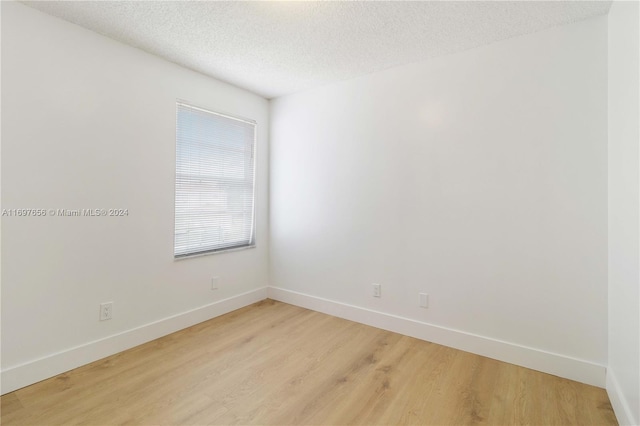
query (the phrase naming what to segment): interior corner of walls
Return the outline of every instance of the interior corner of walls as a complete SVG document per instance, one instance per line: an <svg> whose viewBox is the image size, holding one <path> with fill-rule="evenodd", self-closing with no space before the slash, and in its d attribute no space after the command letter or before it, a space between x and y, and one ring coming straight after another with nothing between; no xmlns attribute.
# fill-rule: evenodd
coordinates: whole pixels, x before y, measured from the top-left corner
<svg viewBox="0 0 640 426"><path fill-rule="evenodd" d="M101 359L128 349L233 311L263 300L267 298L267 286L250 291L172 316L98 340L52 354L47 356L5 369L0 372L0 394L5 394Z"/></svg>

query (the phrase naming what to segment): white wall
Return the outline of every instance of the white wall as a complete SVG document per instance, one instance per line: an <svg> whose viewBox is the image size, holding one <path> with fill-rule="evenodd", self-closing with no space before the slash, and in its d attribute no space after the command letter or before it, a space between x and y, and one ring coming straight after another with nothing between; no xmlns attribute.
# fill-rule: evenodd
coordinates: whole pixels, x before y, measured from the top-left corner
<svg viewBox="0 0 640 426"><path fill-rule="evenodd" d="M489 353L469 339L483 336L488 345L507 344L521 355L504 355L507 360L563 375L562 369L534 360L548 357L551 364L560 359L596 369L595 378L586 373L568 374L572 378L604 386L607 343L607 18L599 17L421 63L396 68L272 101L270 182L271 284L291 300L308 296L337 310L365 308L372 319L379 313L411 319L410 326L434 327L453 336L439 340L472 351ZM418 292L430 293L430 309L420 309ZM370 297L373 282L382 283L382 298Z"/></svg>
<svg viewBox="0 0 640 426"><path fill-rule="evenodd" d="M607 389L620 424L640 424L640 208L640 176L639 172L640 158L639 89L640 56L639 8L637 2L624 2L614 1L608 17L609 39L609 185L609 329Z"/></svg>
<svg viewBox="0 0 640 426"><path fill-rule="evenodd" d="M130 216L119 218L57 217L28 218L2 217L2 366L3 392L131 346L266 296L268 277L268 102L263 98L190 71L18 3L2 1L2 208L127 208ZM237 252L173 261L175 146L175 99L183 99L203 107L255 119L258 124L258 147L257 248ZM98 322L99 302L114 301L113 320ZM221 276L219 291L210 291L210 277ZM214 303L231 298L219 306Z"/></svg>

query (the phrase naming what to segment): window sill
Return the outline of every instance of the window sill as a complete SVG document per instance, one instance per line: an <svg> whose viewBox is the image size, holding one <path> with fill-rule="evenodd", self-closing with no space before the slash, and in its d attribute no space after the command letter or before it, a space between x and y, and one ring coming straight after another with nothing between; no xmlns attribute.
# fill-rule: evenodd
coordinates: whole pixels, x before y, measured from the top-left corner
<svg viewBox="0 0 640 426"><path fill-rule="evenodd" d="M256 244L253 245L227 249L198 253L176 257L174 255L174 261L178 261L193 258L206 256L226 253L246 250L256 248Z"/></svg>

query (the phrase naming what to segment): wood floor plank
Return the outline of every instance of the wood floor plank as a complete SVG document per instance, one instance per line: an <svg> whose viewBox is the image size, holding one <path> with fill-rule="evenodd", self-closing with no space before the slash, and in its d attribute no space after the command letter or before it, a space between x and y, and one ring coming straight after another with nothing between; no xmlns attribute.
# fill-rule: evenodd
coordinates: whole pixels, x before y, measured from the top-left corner
<svg viewBox="0 0 640 426"><path fill-rule="evenodd" d="M189 425L193 424L332 425L613 425L617 424L605 390L520 367L270 300L266 300L0 397L1 409L0 420L3 425Z"/></svg>

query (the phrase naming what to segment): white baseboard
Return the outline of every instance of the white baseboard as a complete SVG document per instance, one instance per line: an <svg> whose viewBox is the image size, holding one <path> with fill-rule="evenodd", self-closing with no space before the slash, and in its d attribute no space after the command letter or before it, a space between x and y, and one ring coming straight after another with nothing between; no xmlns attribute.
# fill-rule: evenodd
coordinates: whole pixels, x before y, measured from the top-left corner
<svg viewBox="0 0 640 426"><path fill-rule="evenodd" d="M275 287L268 287L269 298L364 324L480 355L580 382L604 388L606 370L605 366L587 361L486 337L389 314Z"/></svg>
<svg viewBox="0 0 640 426"><path fill-rule="evenodd" d="M594 363L469 333L363 308L275 287L264 287L166 318L104 338L5 369L0 373L1 395L114 354L265 299L270 298L327 314L447 346L584 383L607 388L620 424L633 424L628 407L622 398L613 374L605 375L606 367Z"/></svg>
<svg viewBox="0 0 640 426"><path fill-rule="evenodd" d="M606 376L606 389L619 425L632 426L636 426L640 424L640 419L633 419L634 416L625 397L621 389L614 373L611 369L608 368Z"/></svg>
<svg viewBox="0 0 640 426"><path fill-rule="evenodd" d="M0 376L1 388L1 394L7 393L114 354L224 314L267 298L267 288L264 287L222 300L129 330L75 347L15 366L10 367L2 371Z"/></svg>

